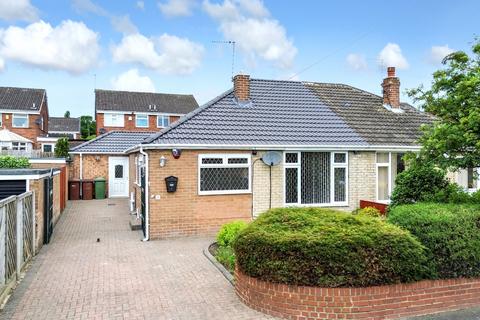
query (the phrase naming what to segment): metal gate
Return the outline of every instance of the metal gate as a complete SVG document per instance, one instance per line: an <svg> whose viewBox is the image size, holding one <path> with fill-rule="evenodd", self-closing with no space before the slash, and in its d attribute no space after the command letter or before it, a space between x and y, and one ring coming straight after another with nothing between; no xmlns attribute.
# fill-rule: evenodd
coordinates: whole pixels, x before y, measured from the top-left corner
<svg viewBox="0 0 480 320"><path fill-rule="evenodd" d="M145 237L146 235L146 175L145 177L146 173L145 167L141 167L140 170L141 190L141 216L142 230Z"/></svg>
<svg viewBox="0 0 480 320"><path fill-rule="evenodd" d="M53 176L44 179L44 244L49 244L53 231Z"/></svg>

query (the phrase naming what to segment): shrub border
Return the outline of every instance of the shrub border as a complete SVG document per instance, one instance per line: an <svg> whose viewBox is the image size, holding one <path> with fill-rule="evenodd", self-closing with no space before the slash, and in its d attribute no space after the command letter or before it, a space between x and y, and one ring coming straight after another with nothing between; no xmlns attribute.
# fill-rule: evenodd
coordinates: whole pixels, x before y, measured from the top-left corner
<svg viewBox="0 0 480 320"><path fill-rule="evenodd" d="M431 314L462 309L480 305L480 278L464 278L441 280L427 280L411 283L359 288L325 288L289 285L272 283L250 277L242 273L237 267L235 271L235 290L241 301L251 308L269 315L286 319L296 320L305 319L338 319L342 318L353 319L394 319Z"/></svg>

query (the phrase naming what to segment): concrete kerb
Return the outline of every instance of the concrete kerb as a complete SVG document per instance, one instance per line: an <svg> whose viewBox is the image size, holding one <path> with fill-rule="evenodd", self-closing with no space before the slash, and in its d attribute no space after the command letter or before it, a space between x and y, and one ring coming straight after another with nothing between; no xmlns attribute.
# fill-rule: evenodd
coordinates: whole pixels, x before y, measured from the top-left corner
<svg viewBox="0 0 480 320"><path fill-rule="evenodd" d="M234 281L235 281L233 276L222 264L218 262L214 256L210 253L209 249L212 245L216 243L217 242L214 242L206 247L203 251L204 256L217 268L230 283L233 287L234 285Z"/></svg>

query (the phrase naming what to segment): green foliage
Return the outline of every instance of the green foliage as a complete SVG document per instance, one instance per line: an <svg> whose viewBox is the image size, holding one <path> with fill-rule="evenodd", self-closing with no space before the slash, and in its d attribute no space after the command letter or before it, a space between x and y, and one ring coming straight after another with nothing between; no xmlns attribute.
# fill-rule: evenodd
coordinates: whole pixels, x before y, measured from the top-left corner
<svg viewBox="0 0 480 320"><path fill-rule="evenodd" d="M219 262L224 266L232 273L233 273L235 266L235 257L233 249L229 246L227 247L220 246L217 250L215 257L217 260Z"/></svg>
<svg viewBox="0 0 480 320"><path fill-rule="evenodd" d="M234 240L240 231L246 228L248 224L244 221L238 220L239 221L234 221L223 225L217 235L217 242L219 246L231 246Z"/></svg>
<svg viewBox="0 0 480 320"><path fill-rule="evenodd" d="M69 153L69 145L68 138L64 137L58 139L56 144L55 147L55 156L59 158L64 158L68 157Z"/></svg>
<svg viewBox="0 0 480 320"><path fill-rule="evenodd" d="M64 114L65 119L66 118L70 118L70 111L66 111Z"/></svg>
<svg viewBox="0 0 480 320"><path fill-rule="evenodd" d="M314 286L333 287L366 286L415 281L429 276L423 246L410 233L379 219L332 210L317 208L280 208L270 210L263 214L239 234L233 245L238 266L242 272L250 276L271 282Z"/></svg>
<svg viewBox="0 0 480 320"><path fill-rule="evenodd" d="M93 119L92 116L81 116L80 119L81 131L81 135L84 140L88 137L96 134L96 123Z"/></svg>
<svg viewBox="0 0 480 320"><path fill-rule="evenodd" d="M390 206L413 203L420 201L430 200L437 194L445 191L449 186L449 182L446 176L446 172L435 167L429 163L421 162L418 158L409 162L407 169L397 175L395 182L396 185L391 197L392 202Z"/></svg>
<svg viewBox="0 0 480 320"><path fill-rule="evenodd" d="M388 221L408 230L421 241L426 248L427 259L432 267L432 278L480 277L480 205L439 204L427 203L417 203L419 204L396 206L389 211Z"/></svg>
<svg viewBox="0 0 480 320"><path fill-rule="evenodd" d="M374 207L367 207L360 209L356 210L355 214L362 216L374 217L376 218L383 217L382 213L376 208Z"/></svg>
<svg viewBox="0 0 480 320"><path fill-rule="evenodd" d="M25 157L18 157L7 155L3 156L0 156L0 168L29 168L30 166L29 159Z"/></svg>
<svg viewBox="0 0 480 320"><path fill-rule="evenodd" d="M96 135L90 135L85 138L87 140L92 140L96 138Z"/></svg>
<svg viewBox="0 0 480 320"><path fill-rule="evenodd" d="M443 168L463 168L480 167L480 42L477 38L472 47L473 54L470 58L466 53L461 51L455 52L446 57L443 62L445 67L434 73L431 89L425 91L423 86L408 92L424 110L436 116L436 120L433 125L423 127L424 134L420 141L422 145L421 156L423 160L432 162Z"/></svg>

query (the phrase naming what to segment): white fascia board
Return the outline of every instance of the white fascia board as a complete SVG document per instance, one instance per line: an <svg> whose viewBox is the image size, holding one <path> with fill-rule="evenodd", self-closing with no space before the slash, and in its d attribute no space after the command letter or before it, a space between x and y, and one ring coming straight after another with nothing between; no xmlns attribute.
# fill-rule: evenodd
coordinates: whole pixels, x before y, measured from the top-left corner
<svg viewBox="0 0 480 320"><path fill-rule="evenodd" d="M20 110L4 109L0 109L0 114L4 114L8 113L15 114L40 114L40 111L31 110L25 111L27 110Z"/></svg>
<svg viewBox="0 0 480 320"><path fill-rule="evenodd" d="M123 155L126 153L124 152L93 152L75 151L71 151L68 153L72 154L76 154L93 155Z"/></svg>
<svg viewBox="0 0 480 320"><path fill-rule="evenodd" d="M0 179L1 181L8 180L35 180L43 178L50 176L50 173L44 173L46 174L27 175L0 175ZM60 174L60 173L61 172L57 171L53 173L53 176Z"/></svg>
<svg viewBox="0 0 480 320"><path fill-rule="evenodd" d="M103 110L97 110L96 113L113 114L120 114L133 115L137 114L144 115L158 115L177 116L184 116L185 114L174 113L166 112L148 112L126 111Z"/></svg>
<svg viewBox="0 0 480 320"><path fill-rule="evenodd" d="M37 137L37 142L55 142L61 137Z"/></svg>
<svg viewBox="0 0 480 320"><path fill-rule="evenodd" d="M193 149L197 150L202 149L206 150L210 149L221 150L225 149L226 150L268 150L291 151L354 151L401 151L405 152L410 151L418 151L422 148L419 146L390 146L386 145L382 146L360 146L356 145L350 146L347 145L343 146L321 145L291 145L287 146L277 145L227 145L205 144L142 144L143 149L171 149L175 148L182 149ZM127 153L136 151L139 147L138 145L124 151Z"/></svg>
<svg viewBox="0 0 480 320"><path fill-rule="evenodd" d="M44 158L40 159L29 159L29 162L33 164L50 164L48 163L57 164L66 164L66 160L62 158L50 158L52 159L45 158L47 159Z"/></svg>

